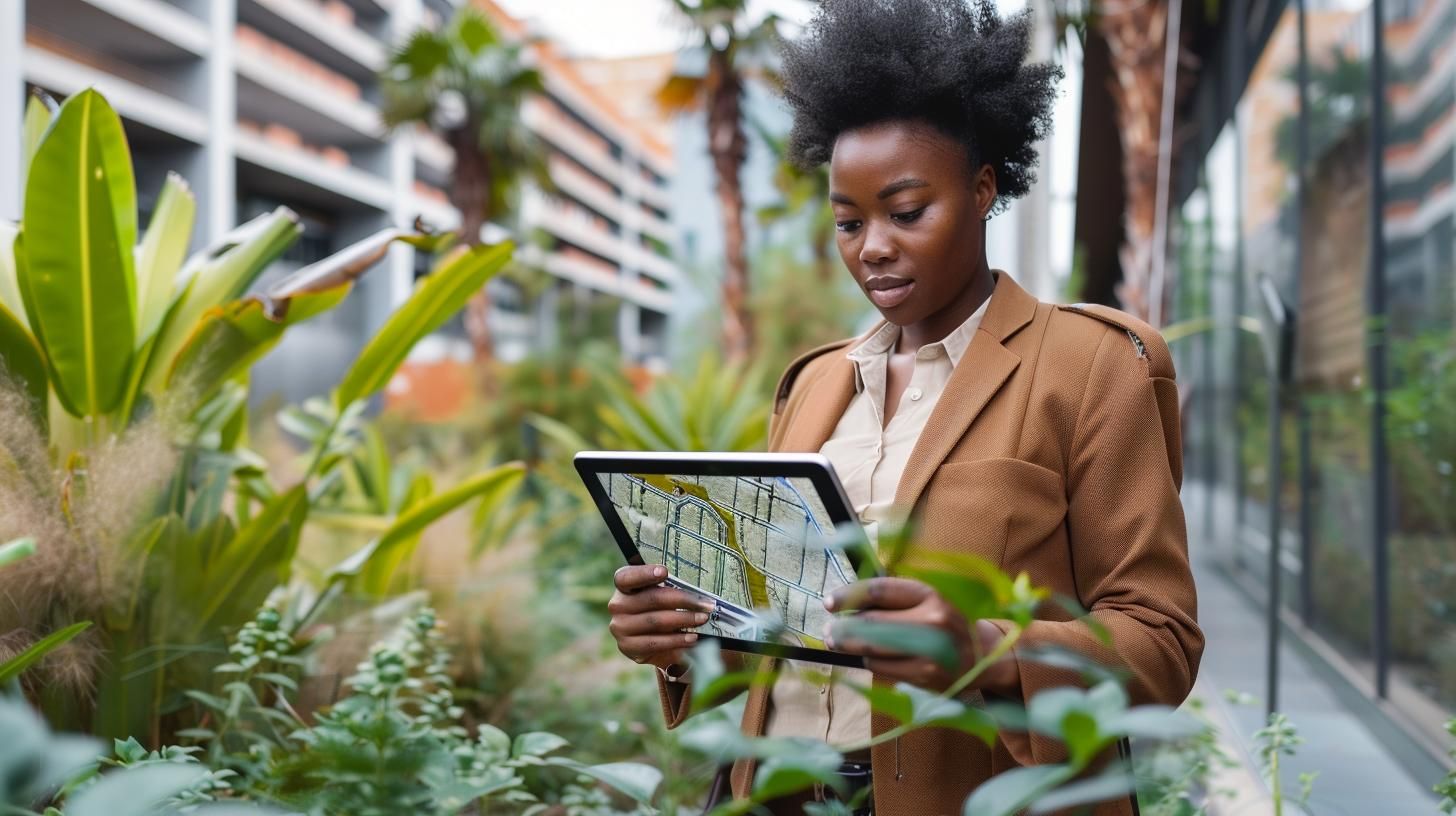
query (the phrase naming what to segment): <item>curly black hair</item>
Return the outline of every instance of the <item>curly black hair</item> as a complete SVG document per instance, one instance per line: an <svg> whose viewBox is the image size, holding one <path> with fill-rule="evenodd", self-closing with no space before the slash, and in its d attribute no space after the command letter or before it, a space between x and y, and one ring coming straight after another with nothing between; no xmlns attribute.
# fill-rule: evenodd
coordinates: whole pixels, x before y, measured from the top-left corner
<svg viewBox="0 0 1456 816"><path fill-rule="evenodd" d="M1051 63L1026 63L1033 21L1028 11L1003 19L988 0L825 0L801 37L784 45L782 79L785 95L794 115L788 154L795 163L807 169L829 161L837 136L848 130L892 120L920 120L965 145L972 168L989 163L997 178L997 212L1010 200L1024 195L1035 180L1036 144L1050 131L1052 102L1063 70Z"/></svg>

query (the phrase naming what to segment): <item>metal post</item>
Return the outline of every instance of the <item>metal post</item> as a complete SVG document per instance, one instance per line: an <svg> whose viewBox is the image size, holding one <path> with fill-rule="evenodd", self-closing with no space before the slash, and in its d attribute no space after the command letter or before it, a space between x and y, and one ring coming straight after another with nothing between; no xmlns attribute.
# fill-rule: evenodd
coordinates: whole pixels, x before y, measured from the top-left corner
<svg viewBox="0 0 1456 816"><path fill-rule="evenodd" d="M1370 265L1367 290L1369 363L1372 395L1371 424L1372 454L1372 526L1374 601L1372 646L1377 697L1387 699L1390 656L1389 633L1389 555L1388 522L1389 502L1388 455L1385 425L1387 377L1386 352L1388 329L1386 318L1383 222L1385 203L1383 152L1385 143L1384 66L1383 28L1384 20L1384 0L1372 0L1371 11L1373 16L1370 79L1371 109L1370 150L1371 174L1370 221Z"/></svg>
<svg viewBox="0 0 1456 816"><path fill-rule="evenodd" d="M1280 496L1282 488L1282 456L1281 409L1282 387L1280 373L1276 367L1271 373L1269 384L1269 455L1270 463L1268 511L1269 526L1268 535L1267 655L1266 660L1266 713L1271 714L1278 710L1280 628L1279 619L1282 590L1282 580L1280 563L1282 518Z"/></svg>
<svg viewBox="0 0 1456 816"><path fill-rule="evenodd" d="M1302 219L1306 209L1309 132L1308 61L1308 40L1306 22L1306 0L1298 0L1296 5L1298 41L1297 81L1299 102L1296 136L1296 200L1295 271L1293 300L1296 309L1300 308L1303 283L1305 249ZM1294 380L1293 397L1297 428L1298 462L1298 517L1300 560L1299 585L1300 589L1299 606L1301 620L1308 626L1312 618L1312 585L1313 519L1311 509L1310 439L1308 410L1299 380Z"/></svg>

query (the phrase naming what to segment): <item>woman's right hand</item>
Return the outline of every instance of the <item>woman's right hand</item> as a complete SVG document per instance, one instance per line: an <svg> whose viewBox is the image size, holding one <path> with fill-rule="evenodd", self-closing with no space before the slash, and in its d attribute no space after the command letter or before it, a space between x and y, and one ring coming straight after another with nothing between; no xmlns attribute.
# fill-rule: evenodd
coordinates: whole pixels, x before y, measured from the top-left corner
<svg viewBox="0 0 1456 816"><path fill-rule="evenodd" d="M701 598L677 588L661 585L667 577L666 568L660 565L628 565L617 570L614 577L616 591L607 605L610 616L609 629L621 653L640 664L650 664L665 669L674 665L683 666L685 650L698 640L697 634L683 631L706 623L711 607Z"/></svg>

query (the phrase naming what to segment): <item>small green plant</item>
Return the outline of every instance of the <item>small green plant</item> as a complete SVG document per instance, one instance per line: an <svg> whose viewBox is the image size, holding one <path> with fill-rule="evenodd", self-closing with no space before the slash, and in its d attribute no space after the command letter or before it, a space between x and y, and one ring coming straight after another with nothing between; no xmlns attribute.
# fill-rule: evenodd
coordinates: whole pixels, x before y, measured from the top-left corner
<svg viewBox="0 0 1456 816"><path fill-rule="evenodd" d="M1443 814L1451 814L1456 813L1456 769L1453 769L1435 785L1434 791L1437 795L1442 797L1438 807ZM1456 740L1456 717L1446 722L1445 729ZM1452 747L1448 753L1452 760L1456 762L1456 747Z"/></svg>
<svg viewBox="0 0 1456 816"><path fill-rule="evenodd" d="M1275 816L1283 816L1285 801L1291 801L1303 811L1307 806L1317 772L1301 773L1298 777L1300 788L1298 795L1291 798L1284 795L1280 769L1281 757L1295 755L1297 746L1304 744L1304 739L1299 736L1295 727L1283 713L1275 712L1270 715L1268 724L1254 734L1259 759L1267 780L1270 785Z"/></svg>
<svg viewBox="0 0 1456 816"><path fill-rule="evenodd" d="M1187 738L1142 750L1142 746L1134 746L1134 762L1140 811L1147 816L1203 816L1217 799L1232 796L1232 791L1211 788L1211 778L1216 771L1236 767L1237 763L1220 744L1218 733L1206 716L1206 704L1195 696L1184 703L1184 710L1201 724L1201 729Z"/></svg>

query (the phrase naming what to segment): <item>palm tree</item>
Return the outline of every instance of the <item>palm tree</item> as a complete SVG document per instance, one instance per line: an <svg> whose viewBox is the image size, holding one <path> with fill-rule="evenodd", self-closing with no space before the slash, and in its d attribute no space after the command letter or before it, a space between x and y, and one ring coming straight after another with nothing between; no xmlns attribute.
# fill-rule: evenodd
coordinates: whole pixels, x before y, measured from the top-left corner
<svg viewBox="0 0 1456 816"><path fill-rule="evenodd" d="M699 40L694 49L706 56L705 69L701 74L675 73L658 93L658 100L665 110L679 112L706 108L709 152L713 162L717 184L716 189L722 215L725 250L723 289L725 351L729 360L745 359L755 342L750 308L743 191L739 175L747 155L747 140L743 126L743 101L746 72L766 64L771 44L777 41L777 18L771 15L752 27L746 21L747 0L672 0L674 6L688 22Z"/></svg>
<svg viewBox="0 0 1456 816"><path fill-rule="evenodd" d="M524 45L505 41L481 12L467 6L460 9L441 30L418 29L392 54L381 78L383 122L392 129L425 125L437 131L455 152L448 196L460 213L460 239L468 245L480 244L482 225L507 213L514 191L528 178L544 189L550 189L543 149L521 121L521 107L525 96L542 90L541 76L523 60ZM470 303L466 322L477 360L489 360L493 354L486 319L488 303L484 289Z"/></svg>
<svg viewBox="0 0 1456 816"><path fill-rule="evenodd" d="M814 270L819 281L824 284L831 280L835 272L830 250L834 245L834 224L833 211L829 204L829 183L827 169L822 166L806 169L798 166L788 158L787 138L774 133L762 123L755 120L753 124L762 142L769 148L777 163L774 179L775 186L781 195L780 201L759 208L757 214L761 223L768 224L799 213L806 213L808 221L807 225Z"/></svg>

